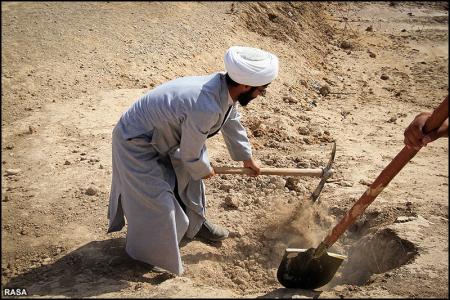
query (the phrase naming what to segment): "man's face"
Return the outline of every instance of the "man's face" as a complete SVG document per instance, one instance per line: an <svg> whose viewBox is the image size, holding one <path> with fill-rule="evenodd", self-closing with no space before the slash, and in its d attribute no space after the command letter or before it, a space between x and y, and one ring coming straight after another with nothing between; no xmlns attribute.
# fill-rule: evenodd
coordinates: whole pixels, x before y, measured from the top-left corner
<svg viewBox="0 0 450 300"><path fill-rule="evenodd" d="M264 96L266 92L266 87L267 89L268 84L263 86L257 87L251 87L247 92L243 92L238 96L237 100L240 104L241 106L245 106L258 96L260 95Z"/></svg>
<svg viewBox="0 0 450 300"><path fill-rule="evenodd" d="M252 100L258 96L253 95L254 90L255 92L256 87L252 87L252 88L247 91L248 92L243 92L239 95L237 99L241 106L246 106Z"/></svg>

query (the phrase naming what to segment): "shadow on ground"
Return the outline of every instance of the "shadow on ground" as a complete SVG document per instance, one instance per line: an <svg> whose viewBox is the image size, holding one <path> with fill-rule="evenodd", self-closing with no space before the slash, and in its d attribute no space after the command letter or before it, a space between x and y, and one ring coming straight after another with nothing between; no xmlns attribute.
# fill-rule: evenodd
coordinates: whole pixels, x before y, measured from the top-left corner
<svg viewBox="0 0 450 300"><path fill-rule="evenodd" d="M4 287L21 287L27 290L28 295L78 297L76 298L90 297L102 294L119 291L129 287L129 282L143 282L156 285L168 279L172 278L170 274L153 272L151 266L134 260L127 255L124 249L125 245L125 238L116 238L114 239L99 241L93 241L71 252L53 263L35 268L25 273L19 275L11 279Z"/></svg>

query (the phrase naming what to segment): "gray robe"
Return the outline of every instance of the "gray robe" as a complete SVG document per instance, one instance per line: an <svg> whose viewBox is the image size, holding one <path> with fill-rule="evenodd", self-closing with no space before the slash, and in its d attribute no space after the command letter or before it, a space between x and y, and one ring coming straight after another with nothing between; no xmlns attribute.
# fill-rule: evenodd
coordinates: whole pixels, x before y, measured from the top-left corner
<svg viewBox="0 0 450 300"><path fill-rule="evenodd" d="M124 215L128 223L126 243L126 251L133 258L165 269L176 274L182 274L183 268L178 245L184 235L190 238L195 236L205 219L205 188L202 178L212 171L205 144L206 139L220 130L232 159L239 161L251 159L251 149L245 130L240 122L240 115L233 105L226 120L226 113L230 107L228 103L228 90L224 74L216 73L208 76L185 77L170 81L155 88L135 102L121 117L113 131L112 142L112 183L108 211L109 227L108 232L120 231L125 224ZM185 213L174 196L175 181L177 181L179 195L186 208Z"/></svg>

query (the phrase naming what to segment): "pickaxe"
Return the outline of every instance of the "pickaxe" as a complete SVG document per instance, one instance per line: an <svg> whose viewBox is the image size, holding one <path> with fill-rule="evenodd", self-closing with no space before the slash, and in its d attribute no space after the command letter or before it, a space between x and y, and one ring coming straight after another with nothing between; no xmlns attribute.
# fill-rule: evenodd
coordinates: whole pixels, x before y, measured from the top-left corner
<svg viewBox="0 0 450 300"><path fill-rule="evenodd" d="M307 169L285 168L261 168L260 171L261 171L260 175L270 175L293 176L297 176L320 177L321 180L311 196L312 201L315 202L318 198L322 190L327 179L333 175L334 171L332 168L332 165L334 161L336 149L336 144L337 143L333 142L332 152L328 164L324 167L319 168L315 169ZM215 174L248 174L246 175L254 174L253 170L249 168L239 167L214 167Z"/></svg>

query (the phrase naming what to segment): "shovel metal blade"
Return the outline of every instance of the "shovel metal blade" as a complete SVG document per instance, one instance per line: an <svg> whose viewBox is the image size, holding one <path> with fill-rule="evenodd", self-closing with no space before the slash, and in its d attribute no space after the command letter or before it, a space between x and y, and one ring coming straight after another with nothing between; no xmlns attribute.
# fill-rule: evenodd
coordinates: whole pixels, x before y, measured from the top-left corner
<svg viewBox="0 0 450 300"><path fill-rule="evenodd" d="M326 251L321 255L314 258L315 248L306 249L288 248L285 251L284 255L277 272L277 279L285 288L315 289L325 285L331 280L342 263L346 256L333 253L329 253Z"/></svg>

